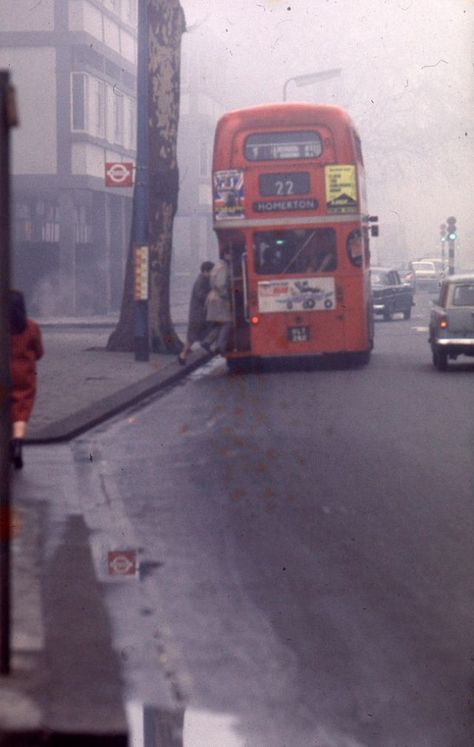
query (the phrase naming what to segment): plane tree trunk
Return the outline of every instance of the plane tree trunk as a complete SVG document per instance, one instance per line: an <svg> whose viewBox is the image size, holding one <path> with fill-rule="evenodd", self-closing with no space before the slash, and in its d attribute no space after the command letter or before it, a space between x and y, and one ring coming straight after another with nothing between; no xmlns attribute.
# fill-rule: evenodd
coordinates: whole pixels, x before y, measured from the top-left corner
<svg viewBox="0 0 474 747"><path fill-rule="evenodd" d="M183 347L174 329L170 308L170 281L173 223L177 208L179 185L179 176L177 158L177 139L179 115L181 37L185 30L185 18L179 0L145 0L148 33L148 134L149 202L148 234L150 283L148 308L150 349L154 352L175 354ZM134 351L133 244L131 240L127 263L120 319L107 344L109 350Z"/></svg>

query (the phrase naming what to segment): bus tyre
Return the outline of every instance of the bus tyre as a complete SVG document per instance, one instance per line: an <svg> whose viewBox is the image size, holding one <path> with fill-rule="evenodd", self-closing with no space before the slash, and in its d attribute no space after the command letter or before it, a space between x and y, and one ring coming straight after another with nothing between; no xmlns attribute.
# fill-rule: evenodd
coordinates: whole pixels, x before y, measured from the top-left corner
<svg viewBox="0 0 474 747"><path fill-rule="evenodd" d="M438 371L446 371L448 366L448 359L447 352L435 346L432 350L433 365L437 368Z"/></svg>
<svg viewBox="0 0 474 747"><path fill-rule="evenodd" d="M411 317L411 312L412 310L410 305L403 313L404 318L405 320L409 320Z"/></svg>
<svg viewBox="0 0 474 747"><path fill-rule="evenodd" d="M386 307L384 307L383 316L384 321L391 321L392 315L392 311L390 306Z"/></svg>

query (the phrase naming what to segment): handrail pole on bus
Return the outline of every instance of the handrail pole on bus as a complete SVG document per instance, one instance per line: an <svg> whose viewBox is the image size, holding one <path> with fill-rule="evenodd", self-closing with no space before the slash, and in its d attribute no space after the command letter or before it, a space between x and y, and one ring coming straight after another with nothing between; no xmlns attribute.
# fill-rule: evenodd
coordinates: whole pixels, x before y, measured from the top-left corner
<svg viewBox="0 0 474 747"><path fill-rule="evenodd" d="M243 252L241 257L242 271L243 292L244 312L245 319L247 322L249 321L248 304L247 275L246 272L246 264L247 252Z"/></svg>

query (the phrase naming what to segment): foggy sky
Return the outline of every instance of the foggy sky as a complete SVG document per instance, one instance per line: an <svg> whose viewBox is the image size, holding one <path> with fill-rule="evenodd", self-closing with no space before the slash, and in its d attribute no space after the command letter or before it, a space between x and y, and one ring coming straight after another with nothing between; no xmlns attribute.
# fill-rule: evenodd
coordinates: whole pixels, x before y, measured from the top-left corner
<svg viewBox="0 0 474 747"><path fill-rule="evenodd" d="M217 38L216 50L208 50L212 62L231 82L223 93L227 109L281 100L285 80L294 76L340 67L344 71L339 78L300 88L288 84L288 100L340 104L348 110L361 134L367 170L369 211L380 216L382 232L374 248L382 258L390 249L384 245L383 224L398 221L404 226L412 257L439 253L439 226L452 213L458 218L459 264L474 268L473 149L474 95L473 50L474 0L231 0L181 0L190 33L205 35L210 29Z"/></svg>

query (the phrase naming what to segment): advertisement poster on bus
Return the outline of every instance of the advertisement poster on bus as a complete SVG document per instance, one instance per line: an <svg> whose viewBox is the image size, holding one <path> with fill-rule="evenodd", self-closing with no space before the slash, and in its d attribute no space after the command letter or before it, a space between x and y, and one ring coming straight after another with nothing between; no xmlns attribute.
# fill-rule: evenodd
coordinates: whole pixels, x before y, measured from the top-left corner
<svg viewBox="0 0 474 747"><path fill-rule="evenodd" d="M329 213L350 213L357 209L357 193L355 165L327 165L325 171L326 206Z"/></svg>
<svg viewBox="0 0 474 747"><path fill-rule="evenodd" d="M326 277L322 278L287 278L280 280L258 281L258 309L260 313L283 312L310 310L331 310L335 308L335 282L333 277Z"/></svg>
<svg viewBox="0 0 474 747"><path fill-rule="evenodd" d="M243 170L230 170L214 172L213 179L213 194L214 214L216 220L240 219L244 217L244 187Z"/></svg>

